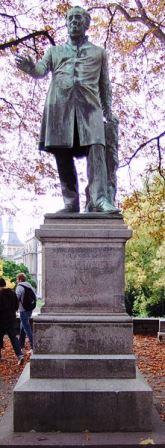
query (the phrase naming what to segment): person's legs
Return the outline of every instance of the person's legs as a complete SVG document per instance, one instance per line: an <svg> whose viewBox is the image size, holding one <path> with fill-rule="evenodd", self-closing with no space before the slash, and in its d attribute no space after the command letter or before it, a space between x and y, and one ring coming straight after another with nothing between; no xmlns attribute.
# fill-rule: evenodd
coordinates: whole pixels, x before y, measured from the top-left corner
<svg viewBox="0 0 165 448"><path fill-rule="evenodd" d="M0 328L0 351L3 347L3 341L4 333Z"/></svg>
<svg viewBox="0 0 165 448"><path fill-rule="evenodd" d="M87 211L96 211L109 213L118 211L118 209L113 206L110 202L107 197L108 193L107 192L107 170L105 156L105 149L103 145L95 145L90 146L89 152L87 160L87 172L88 182L89 196L90 200L87 206Z"/></svg>
<svg viewBox="0 0 165 448"><path fill-rule="evenodd" d="M20 311L20 315L21 325L24 331L28 338L30 343L31 349L33 349L33 337L32 330L30 322L31 314L32 316L32 311Z"/></svg>
<svg viewBox="0 0 165 448"><path fill-rule="evenodd" d="M20 334L19 341L21 348L24 348L25 346L25 342L26 334L23 328L21 320L20 321Z"/></svg>
<svg viewBox="0 0 165 448"><path fill-rule="evenodd" d="M1 351L3 347L3 341L4 333L2 327L0 330L0 360L1 358Z"/></svg>
<svg viewBox="0 0 165 448"><path fill-rule="evenodd" d="M15 325L14 321L13 323L10 323L6 329L6 333L8 336L10 340L16 355L19 358L23 358L23 354L19 343L19 339L17 337Z"/></svg>
<svg viewBox="0 0 165 448"><path fill-rule="evenodd" d="M64 211L69 212L79 212L79 199L78 184L76 168L75 167L71 148L64 148L62 149L56 149L55 152L55 157L59 175L61 186L62 194L65 206L66 207L62 210Z"/></svg>

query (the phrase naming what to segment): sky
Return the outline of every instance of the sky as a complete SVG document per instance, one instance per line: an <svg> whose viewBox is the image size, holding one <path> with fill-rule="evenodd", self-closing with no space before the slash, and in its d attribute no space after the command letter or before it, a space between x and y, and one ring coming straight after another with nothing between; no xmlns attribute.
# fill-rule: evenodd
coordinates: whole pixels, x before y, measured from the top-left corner
<svg viewBox="0 0 165 448"><path fill-rule="evenodd" d="M63 202L61 194L58 196L54 196L52 191L46 195L36 196L35 200L30 200L30 195L27 200L22 200L22 191L19 198L19 190L17 193L17 197L13 199L11 205L15 207L16 213L14 219L14 225L15 229L18 234L21 241L24 242L26 241L26 236L30 229L34 230L42 224L44 220L44 214L49 213L54 213L62 208L63 208ZM142 184L137 176L141 169L142 159L140 161L136 160L137 161L133 162L132 161L131 174L127 168L118 171L118 182L120 189L124 188L124 191L130 192L130 181L133 185L133 190L135 187L135 179L137 179L137 188L139 188ZM87 181L85 182L79 182L80 193L81 211L85 210L84 209L84 203L85 199L84 192ZM80 161L75 161L78 173L82 172L82 167L83 165L84 176L85 178L86 168L86 164L85 159ZM118 191L116 199L116 206L120 203L122 195ZM4 215L4 226L6 221L7 217L8 216ZM7 196L7 190L6 193Z"/></svg>

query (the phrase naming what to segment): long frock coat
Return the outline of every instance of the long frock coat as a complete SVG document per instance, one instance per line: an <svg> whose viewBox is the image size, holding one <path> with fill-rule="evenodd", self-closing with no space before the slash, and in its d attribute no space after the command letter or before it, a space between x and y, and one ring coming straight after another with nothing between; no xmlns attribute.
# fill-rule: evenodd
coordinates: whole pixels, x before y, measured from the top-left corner
<svg viewBox="0 0 165 448"><path fill-rule="evenodd" d="M76 115L80 146L99 144L105 145L105 136L103 119L103 115L108 118L111 108L111 89L109 77L107 58L105 50L89 42L86 36L82 45L78 47L69 41L63 45L53 46L49 47L42 59L36 63L29 74L35 78L43 78L50 70L52 73L52 78L46 99L42 120L39 146L40 150L52 151L52 147L57 148L69 148L73 147L74 135L74 124Z"/></svg>

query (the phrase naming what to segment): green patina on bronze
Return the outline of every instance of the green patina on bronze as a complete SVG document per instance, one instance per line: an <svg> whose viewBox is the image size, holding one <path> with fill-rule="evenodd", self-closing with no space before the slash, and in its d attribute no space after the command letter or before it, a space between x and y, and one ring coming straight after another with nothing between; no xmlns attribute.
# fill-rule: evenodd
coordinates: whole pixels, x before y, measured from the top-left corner
<svg viewBox="0 0 165 448"><path fill-rule="evenodd" d="M78 132L80 151L84 146L89 148L98 144L98 148L106 145L107 149L106 161L109 179L109 183L114 184L107 188L107 201L109 196L110 201L113 205L116 188L117 148L117 135L118 121L111 115L111 102L112 94L109 78L108 63L105 49L95 45L88 41L88 37L85 35L90 23L90 14L82 8L78 7L74 7L69 10L66 19L69 37L68 41L63 45L53 46L49 47L42 59L35 64L30 57L26 58L21 56L16 57L17 66L22 70L35 78L41 78L52 72L52 78L46 98L42 120L39 144L40 150L44 150L55 153L56 149L61 148L73 148L75 136L75 120ZM106 133L105 131L103 117L107 120ZM93 171L98 168L93 166ZM93 157L92 163L96 162ZM90 206L87 211L91 211Z"/></svg>

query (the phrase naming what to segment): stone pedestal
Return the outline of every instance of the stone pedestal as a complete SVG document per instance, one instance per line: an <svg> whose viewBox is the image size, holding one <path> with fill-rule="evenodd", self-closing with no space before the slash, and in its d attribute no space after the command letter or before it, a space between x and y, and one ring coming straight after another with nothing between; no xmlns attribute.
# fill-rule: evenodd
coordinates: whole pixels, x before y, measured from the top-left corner
<svg viewBox="0 0 165 448"><path fill-rule="evenodd" d="M87 430L91 432L126 431L151 431L152 391L140 375L136 373L135 358L132 352L132 319L125 313L124 298L124 250L126 241L131 237L131 232L124 223L121 215L102 215L93 213L84 215L79 214L69 215L46 215L44 224L36 232L37 238L42 242L43 252L43 279L45 304L40 315L34 319L34 353L31 359L30 368L26 367L14 391L14 431L46 431L79 432Z"/></svg>

